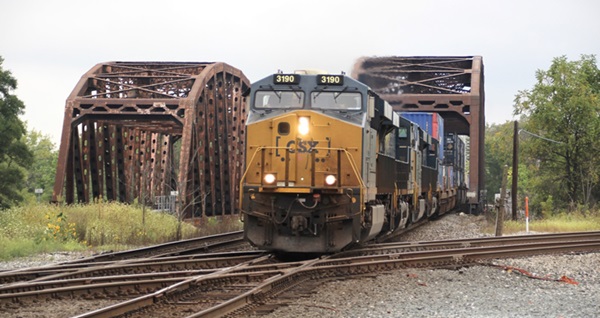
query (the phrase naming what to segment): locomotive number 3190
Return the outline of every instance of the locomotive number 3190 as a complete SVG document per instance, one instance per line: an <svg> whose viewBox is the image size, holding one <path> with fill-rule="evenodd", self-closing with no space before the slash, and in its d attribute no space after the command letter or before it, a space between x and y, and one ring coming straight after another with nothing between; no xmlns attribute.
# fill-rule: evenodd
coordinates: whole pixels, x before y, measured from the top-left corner
<svg viewBox="0 0 600 318"><path fill-rule="evenodd" d="M343 76L337 75L318 75L317 78L317 84L322 85L343 85Z"/></svg>
<svg viewBox="0 0 600 318"><path fill-rule="evenodd" d="M300 76L292 74L276 74L274 77L274 84L298 84L300 80Z"/></svg>

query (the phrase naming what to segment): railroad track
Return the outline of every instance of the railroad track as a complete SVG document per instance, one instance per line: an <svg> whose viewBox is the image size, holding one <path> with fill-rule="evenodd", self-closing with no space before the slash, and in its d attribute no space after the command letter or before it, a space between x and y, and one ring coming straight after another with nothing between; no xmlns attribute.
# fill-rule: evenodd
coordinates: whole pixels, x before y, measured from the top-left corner
<svg viewBox="0 0 600 318"><path fill-rule="evenodd" d="M227 250L237 248L244 246L250 249L249 244L243 240L243 231L232 232L196 238L168 243L126 251L110 253L105 253L68 262L65 262L47 266L28 268L0 272L0 285L22 281L42 281L46 276L55 277L63 274L65 278L70 273L84 272L84 269L89 268L97 269L100 267L107 267L118 262L122 264L127 263L133 263L148 262L152 259L158 259L165 260L171 257L186 256L223 250Z"/></svg>
<svg viewBox="0 0 600 318"><path fill-rule="evenodd" d="M46 294L72 294L77 285L86 293L100 289L108 288L110 284L116 283L115 287L123 287L118 284L135 284L139 286L145 285L143 290L147 290L146 285L155 286L159 279L163 279L167 283L187 276L202 275L210 273L256 259L265 253L260 251L248 251L246 252L236 252L205 254L154 259L135 259L129 262L119 262L104 264L100 264L96 266L83 268L75 271L67 271L56 274L44 276L33 280L4 285L0 286L0 303L7 294L23 293L23 297L36 297ZM36 292L27 296L26 292ZM133 293L128 289L127 293Z"/></svg>
<svg viewBox="0 0 600 318"><path fill-rule="evenodd" d="M247 244L243 239L243 231L230 232L195 238L177 241L136 249L111 253L105 253L78 260L62 263L63 264L75 264L94 263L108 261L128 260L134 258L154 258L181 255L186 255L198 253L203 253L235 247L239 245Z"/></svg>
<svg viewBox="0 0 600 318"><path fill-rule="evenodd" d="M460 248L511 245L518 244L546 243L574 241L586 241L600 239L600 231L593 231L589 232L576 232L549 234L543 234L511 236L475 238L459 239L436 241L406 242L374 243L336 254L335 257L346 257L354 255L399 253L417 251L432 250L455 249Z"/></svg>
<svg viewBox="0 0 600 318"><path fill-rule="evenodd" d="M17 310L30 304L42 304L57 296L85 302L91 299L115 299L110 305L81 314L76 317L110 317L124 315L131 317L162 317L166 311L172 317L216 317L241 315L271 301L280 294L295 287L309 285L333 277L347 277L404 268L443 267L464 266L488 261L497 258L556 253L600 251L600 232L540 235L458 240L434 242L374 244L366 247L306 261L285 263L273 261L273 255L255 255L234 265L224 266L207 271L193 271L189 273L163 272L164 282L145 288L141 282L152 281L140 276L137 286L134 279L109 281L93 281L89 286L59 287L66 289L59 293L55 290L35 299L37 291L0 293L0 310Z"/></svg>

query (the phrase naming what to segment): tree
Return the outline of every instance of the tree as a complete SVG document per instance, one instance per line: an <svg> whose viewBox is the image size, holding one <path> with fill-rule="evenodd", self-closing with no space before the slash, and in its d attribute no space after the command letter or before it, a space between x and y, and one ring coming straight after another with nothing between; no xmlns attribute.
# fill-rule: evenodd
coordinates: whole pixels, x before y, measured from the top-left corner
<svg viewBox="0 0 600 318"><path fill-rule="evenodd" d="M24 176L21 168L30 166L33 160L32 154L24 143L21 138L25 135L26 131L25 124L20 120L19 115L22 115L25 107L23 103L15 96L10 93L17 88L17 81L12 75L10 71L5 71L2 66L4 60L0 56L0 209L10 207L23 199L19 192L24 186Z"/></svg>
<svg viewBox="0 0 600 318"><path fill-rule="evenodd" d="M594 55L582 55L579 61L569 61L564 56L555 58L547 71L540 70L536 72L536 83L531 90L520 91L515 98L515 114L522 114L528 119L524 129L543 138L528 138L528 145L523 150L531 158L535 158L539 164L538 190L557 199L556 202L567 202L572 205L593 203L593 195L598 193L597 185L600 180L600 144L597 139L600 132L600 73Z"/></svg>
<svg viewBox="0 0 600 318"><path fill-rule="evenodd" d="M35 189L41 188L44 192L41 196L41 201L48 202L51 200L58 158L58 152L55 148L55 145L51 140L49 136L45 136L40 132L32 129L27 135L24 142L26 143L27 147L33 154L34 161L30 168L26 170L26 189L28 193L34 193Z"/></svg>
<svg viewBox="0 0 600 318"><path fill-rule="evenodd" d="M486 167L486 178L487 196L488 202L494 202L495 195L500 193L502 177L503 177L503 167L508 166L507 182L511 185L513 176L512 162L513 158L513 145L514 121L508 121L502 124L498 124L486 125L485 151L486 159L485 163ZM531 196L530 186L532 175L536 170L536 160L531 160L527 157L522 157L519 159L518 180L518 186L517 190L518 198L517 204L522 205L524 196ZM521 143L520 148L527 147L527 141ZM519 123L526 124L526 121Z"/></svg>
<svg viewBox="0 0 600 318"><path fill-rule="evenodd" d="M507 123L488 126L487 124L486 127L485 137L486 170L487 198L489 202L494 202L494 195L500 192L503 168L506 165L511 166L512 158L512 140L513 122L505 122Z"/></svg>

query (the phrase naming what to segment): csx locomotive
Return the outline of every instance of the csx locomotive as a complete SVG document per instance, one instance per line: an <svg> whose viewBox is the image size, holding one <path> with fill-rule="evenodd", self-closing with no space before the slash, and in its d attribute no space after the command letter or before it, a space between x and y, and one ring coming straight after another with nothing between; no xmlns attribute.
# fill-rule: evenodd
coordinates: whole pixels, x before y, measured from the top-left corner
<svg viewBox="0 0 600 318"><path fill-rule="evenodd" d="M456 162L442 166L444 158L439 139L445 139L441 127L437 128L438 139L432 137L425 128L393 111L391 106L365 85L345 75L313 74L319 72L297 72L292 74L277 73L253 83L246 98L249 104L246 132L245 170L240 183L240 210L243 216L245 237L252 244L263 249L286 252L313 253L337 252L355 243L365 242L385 234L392 234L411 223L452 209L457 203L461 190L458 171L446 168L459 166ZM457 172L451 177L448 171Z"/></svg>

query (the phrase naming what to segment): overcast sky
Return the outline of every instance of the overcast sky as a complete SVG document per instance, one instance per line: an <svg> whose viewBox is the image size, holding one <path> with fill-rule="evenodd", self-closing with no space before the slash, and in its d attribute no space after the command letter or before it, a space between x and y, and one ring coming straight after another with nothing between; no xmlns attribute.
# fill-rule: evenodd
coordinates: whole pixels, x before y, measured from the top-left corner
<svg viewBox="0 0 600 318"><path fill-rule="evenodd" d="M25 103L28 128L40 131L59 145L66 99L83 74L97 63L111 61L157 61L224 62L241 69L252 82L280 69L286 72L309 68L323 69L333 73L350 72L356 60L363 56L421 56L482 55L485 68L486 123L502 123L512 119L513 99L517 91L532 88L535 81L535 70L549 68L553 58L564 55L571 60L578 60L581 54L594 54L600 59L600 0L541 0L467 1L400 0L340 1L319 0L273 1L262 0L166 1L126 1L0 0L0 54L4 59L3 68L10 71L18 81L17 96Z"/></svg>

